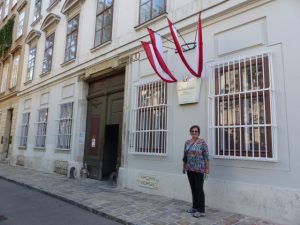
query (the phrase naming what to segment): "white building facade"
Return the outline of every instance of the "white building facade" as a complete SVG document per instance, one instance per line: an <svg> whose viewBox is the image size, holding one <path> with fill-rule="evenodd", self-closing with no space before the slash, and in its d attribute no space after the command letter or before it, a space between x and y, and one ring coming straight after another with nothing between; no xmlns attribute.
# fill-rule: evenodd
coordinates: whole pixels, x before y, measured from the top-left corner
<svg viewBox="0 0 300 225"><path fill-rule="evenodd" d="M299 69L297 65L297 54L300 50L299 37L300 2L296 0L226 0L204 1L154 0L107 1L101 0L67 1L32 1L26 50L28 66L23 71L16 135L18 139L14 144L12 163L58 173L67 174L72 166L78 170L86 163L91 177L97 179L105 179L118 170L118 180L121 185L141 191L189 201L191 197L186 176L181 173L184 141L189 138L189 127L197 123L201 128L201 136L209 143L211 173L205 185L208 206L264 218L287 224L300 224L300 181L297 174L300 155L298 151L296 132L300 107L297 106L297 88ZM187 91L177 89L178 85L161 82L151 67L139 41L149 41L146 28L150 27L166 38L171 38L166 18L170 18L187 42L194 42L199 11L203 22L204 69L200 80L195 81ZM173 49L164 48L164 57L173 74L180 79L189 74ZM179 91L183 97L193 89L200 92L192 103L182 105L177 96ZM187 58L192 62L195 49L186 52ZM163 46L175 47L166 39Z"/></svg>

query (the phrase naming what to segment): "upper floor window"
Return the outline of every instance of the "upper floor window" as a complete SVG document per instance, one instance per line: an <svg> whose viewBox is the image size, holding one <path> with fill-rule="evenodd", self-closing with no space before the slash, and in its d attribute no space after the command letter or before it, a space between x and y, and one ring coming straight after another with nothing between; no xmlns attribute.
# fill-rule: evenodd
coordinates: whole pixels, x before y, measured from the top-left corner
<svg viewBox="0 0 300 225"><path fill-rule="evenodd" d="M0 93L1 93L5 92L7 84L8 73L9 67L9 63L5 63L4 66L3 70L2 79Z"/></svg>
<svg viewBox="0 0 300 225"><path fill-rule="evenodd" d="M69 61L76 58L77 44L78 35L79 19L79 15L75 16L75 17L68 21L67 28L66 46L65 51L65 62Z"/></svg>
<svg viewBox="0 0 300 225"><path fill-rule="evenodd" d="M20 56L18 55L14 57L13 66L12 74L10 82L10 88L12 88L12 87L16 86L17 79L18 75L19 62Z"/></svg>
<svg viewBox="0 0 300 225"><path fill-rule="evenodd" d="M29 51L28 62L28 66L26 78L26 81L32 80L33 78L35 65L36 51L36 46L32 47Z"/></svg>
<svg viewBox="0 0 300 225"><path fill-rule="evenodd" d="M42 0L35 0L34 11L34 16L33 21L35 21L39 18L41 17L41 10L42 4Z"/></svg>
<svg viewBox="0 0 300 225"><path fill-rule="evenodd" d="M135 153L141 154L160 155L166 155L167 145L167 99L167 86L165 82L160 81L156 81L138 86L135 93L134 92L135 104L134 109L131 114L130 135L130 152Z"/></svg>
<svg viewBox="0 0 300 225"><path fill-rule="evenodd" d="M43 63L42 70L43 73L49 72L51 70L52 62L53 53L54 43L55 33L53 33L46 38L45 47Z"/></svg>
<svg viewBox="0 0 300 225"><path fill-rule="evenodd" d="M166 11L166 0L140 0L139 20L140 25L141 24L154 18L162 14Z"/></svg>
<svg viewBox="0 0 300 225"><path fill-rule="evenodd" d="M97 12L96 21L95 37L95 41L94 45L97 46L111 40L112 26L113 6L113 0L98 0Z"/></svg>
<svg viewBox="0 0 300 225"><path fill-rule="evenodd" d="M21 36L23 33L24 23L25 15L25 11L21 11L23 12L20 12L19 16L18 25L17 34L17 38Z"/></svg>
<svg viewBox="0 0 300 225"><path fill-rule="evenodd" d="M275 129L275 122L272 116L272 102L274 102L272 94L272 76L270 66L270 56L266 54L256 56L219 64L214 67L210 79L210 101L211 117L209 121L211 129L212 139L215 151L214 155L218 157L229 158L271 159L275 159L275 149L273 149L273 140Z"/></svg>
<svg viewBox="0 0 300 225"><path fill-rule="evenodd" d="M9 10L10 0L5 0L4 11L4 17L8 16Z"/></svg>

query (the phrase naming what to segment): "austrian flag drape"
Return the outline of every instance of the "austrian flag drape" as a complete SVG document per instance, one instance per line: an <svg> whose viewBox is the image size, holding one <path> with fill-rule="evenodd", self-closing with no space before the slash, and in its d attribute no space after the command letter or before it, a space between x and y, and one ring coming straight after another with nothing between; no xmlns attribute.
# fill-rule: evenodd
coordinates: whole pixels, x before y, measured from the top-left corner
<svg viewBox="0 0 300 225"><path fill-rule="evenodd" d="M193 67L189 64L185 57L181 46L179 42L177 31L172 22L168 19L169 26L174 43L177 51L182 61L191 74L197 77L201 77L201 75L203 67L203 52L202 23L200 15L199 17L197 31L196 43L195 60L195 66Z"/></svg>
<svg viewBox="0 0 300 225"><path fill-rule="evenodd" d="M148 59L152 67L158 76L164 81L170 83L178 81L167 65L163 57L163 48L161 36L152 30L148 28L149 35L152 43L142 42L142 45L146 53ZM202 24L200 16L199 17L198 24L196 33L195 44L196 47L195 52L194 60L195 64L191 65L185 57L182 47L179 41L177 31L172 22L168 19L169 26L176 50L179 55L181 60L189 72L194 76L200 78L202 73L203 67L203 54L202 31Z"/></svg>
<svg viewBox="0 0 300 225"><path fill-rule="evenodd" d="M164 81L169 83L176 82L176 79L172 76L166 73L160 64L158 60L154 50L154 46L151 44L146 42L142 42L142 45L146 53L148 59L152 67L158 76Z"/></svg>

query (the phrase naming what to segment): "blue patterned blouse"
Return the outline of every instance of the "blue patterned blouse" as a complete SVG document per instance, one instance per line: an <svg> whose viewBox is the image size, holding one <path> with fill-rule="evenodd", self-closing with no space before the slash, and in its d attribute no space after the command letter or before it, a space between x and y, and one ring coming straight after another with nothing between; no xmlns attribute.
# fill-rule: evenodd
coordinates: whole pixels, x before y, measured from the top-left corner
<svg viewBox="0 0 300 225"><path fill-rule="evenodd" d="M185 143L184 150L184 160L186 164L185 165L186 170L189 171L204 173L205 171L205 160L209 160L209 156L208 147L204 139L200 138L194 142L194 145L191 140L187 140Z"/></svg>

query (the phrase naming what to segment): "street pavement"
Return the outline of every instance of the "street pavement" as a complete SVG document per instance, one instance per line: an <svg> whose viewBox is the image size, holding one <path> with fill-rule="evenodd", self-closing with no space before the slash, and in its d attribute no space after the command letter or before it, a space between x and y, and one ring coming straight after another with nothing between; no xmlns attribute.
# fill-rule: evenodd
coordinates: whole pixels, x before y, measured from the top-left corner
<svg viewBox="0 0 300 225"><path fill-rule="evenodd" d="M105 217L114 220L123 224L134 225L280 225L261 219L247 216L218 210L206 207L206 217L195 218L184 211L190 207L190 203L184 201L176 200L160 196L147 194L128 189L110 185L108 183L90 179L71 179L64 176L34 170L22 167L12 166L0 163L0 178L8 180L36 190L74 205ZM89 225L89 223L85 223L81 225Z"/></svg>
<svg viewBox="0 0 300 225"><path fill-rule="evenodd" d="M102 216L94 214L90 212L60 200L44 194L40 192L35 191L14 183L0 179L0 215L2 215L2 222L0 218L0 225L74 225L81 225L85 224L90 225L120 225L120 223L104 218Z"/></svg>

